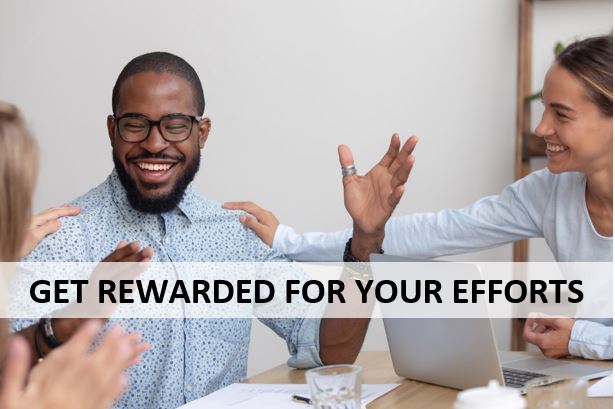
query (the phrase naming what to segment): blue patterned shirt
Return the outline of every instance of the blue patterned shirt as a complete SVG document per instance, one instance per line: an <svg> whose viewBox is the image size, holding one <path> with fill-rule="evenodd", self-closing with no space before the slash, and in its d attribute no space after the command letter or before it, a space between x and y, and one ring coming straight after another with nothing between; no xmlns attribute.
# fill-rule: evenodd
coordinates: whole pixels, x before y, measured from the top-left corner
<svg viewBox="0 0 615 409"><path fill-rule="evenodd" d="M81 215L63 219L61 230L45 239L25 261L98 262L113 251L119 241L139 240L142 244L154 248L154 262L289 261L283 255L263 244L253 232L240 224L238 218L239 212L222 209L219 204L199 196L190 185L177 207L171 211L160 215L147 214L137 211L130 206L124 189L114 171L105 182L72 203L81 205ZM173 408L203 396L229 384L240 381L246 376L247 358L252 319L135 319L121 319L121 324L129 331L141 332L152 348L142 356L142 362L127 370L131 384L117 405L121 408ZM311 367L321 365L318 342L320 319L260 319L286 341L291 355L288 364L295 367ZM13 330L18 330L35 322L31 320L13 320Z"/></svg>

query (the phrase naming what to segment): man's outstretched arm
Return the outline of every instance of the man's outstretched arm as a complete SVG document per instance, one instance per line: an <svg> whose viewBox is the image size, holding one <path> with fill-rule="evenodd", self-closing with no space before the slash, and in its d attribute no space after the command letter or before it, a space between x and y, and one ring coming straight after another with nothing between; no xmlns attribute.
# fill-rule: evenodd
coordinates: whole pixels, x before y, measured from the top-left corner
<svg viewBox="0 0 615 409"><path fill-rule="evenodd" d="M386 223L404 193L404 187L414 163L413 151L418 141L415 136L409 138L401 148L399 136L394 133L388 150L379 163L363 176L356 175L352 153L349 148L342 144L338 149L339 158L343 173L344 199L345 206L353 221L353 235L350 244L350 254L345 254L344 262L369 262L369 254L381 252ZM325 364L350 363L354 362L362 346L369 324L369 318L323 318L321 322L319 339L321 361ZM366 317L370 317L373 304L373 300L365 304L361 303L351 294L351 305L355 305L364 310L359 314L352 314ZM346 276L345 280L352 279Z"/></svg>

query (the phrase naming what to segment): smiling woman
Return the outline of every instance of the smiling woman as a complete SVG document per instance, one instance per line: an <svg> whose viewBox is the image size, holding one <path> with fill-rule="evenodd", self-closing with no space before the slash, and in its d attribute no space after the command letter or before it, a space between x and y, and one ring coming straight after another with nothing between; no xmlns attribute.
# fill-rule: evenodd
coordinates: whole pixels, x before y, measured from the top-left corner
<svg viewBox="0 0 615 409"><path fill-rule="evenodd" d="M541 121L536 130L537 136L545 138L547 145L548 168L554 173L569 171L578 171L591 175L601 171L612 162L612 70L608 67L613 65L608 54L599 52L602 49L608 49L610 37L598 37L574 43L559 54L554 65L547 72L542 93L545 110Z"/></svg>
<svg viewBox="0 0 615 409"><path fill-rule="evenodd" d="M467 208L443 210L437 213L416 214L393 218L386 224L383 250L388 254L424 259L464 253L491 248L525 238L543 237L559 262L612 261L613 180L612 57L612 34L575 42L562 51L546 76L543 90L544 114L535 134L547 141L548 168L533 173L506 188L498 195L483 198ZM266 243L293 259L305 261L334 261L340 259L352 230L329 233L297 233L290 227L280 224L272 214L249 202L226 203L225 208L246 210L256 217L242 219L242 223L253 229ZM546 355L558 357L570 354L595 359L612 359L612 317L594 322L568 319L544 320L537 326L529 319L525 334L529 341L538 345Z"/></svg>

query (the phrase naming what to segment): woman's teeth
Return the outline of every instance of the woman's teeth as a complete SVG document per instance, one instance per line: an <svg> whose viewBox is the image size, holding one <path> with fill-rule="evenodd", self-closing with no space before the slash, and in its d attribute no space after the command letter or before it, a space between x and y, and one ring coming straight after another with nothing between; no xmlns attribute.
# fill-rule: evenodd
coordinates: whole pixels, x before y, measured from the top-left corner
<svg viewBox="0 0 615 409"><path fill-rule="evenodd" d="M137 166L141 169L143 170L156 171L166 171L172 167L172 164L159 164L151 163L137 162Z"/></svg>
<svg viewBox="0 0 615 409"><path fill-rule="evenodd" d="M547 150L554 152L559 152L564 151L568 149L569 148L563 145L559 145L551 144L547 143Z"/></svg>

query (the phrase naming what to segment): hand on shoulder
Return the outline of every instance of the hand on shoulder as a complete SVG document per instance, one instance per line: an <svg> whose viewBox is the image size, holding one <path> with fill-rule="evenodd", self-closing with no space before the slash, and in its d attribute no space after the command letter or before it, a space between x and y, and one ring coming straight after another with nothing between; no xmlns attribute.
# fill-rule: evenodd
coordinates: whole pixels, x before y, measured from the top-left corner
<svg viewBox="0 0 615 409"><path fill-rule="evenodd" d="M273 213L263 208L252 202L246 201L239 202L227 202L223 204L223 209L234 210L242 210L250 214L240 216L240 222L245 226L253 230L262 241L272 248L272 246L276 231L280 223Z"/></svg>
<svg viewBox="0 0 615 409"><path fill-rule="evenodd" d="M22 249L20 253L20 258L25 257L33 251L45 237L58 231L61 226L60 218L65 217L78 215L80 212L80 206L71 206L67 204L64 204L58 207L48 209L32 217L32 220L28 234L22 246Z"/></svg>

